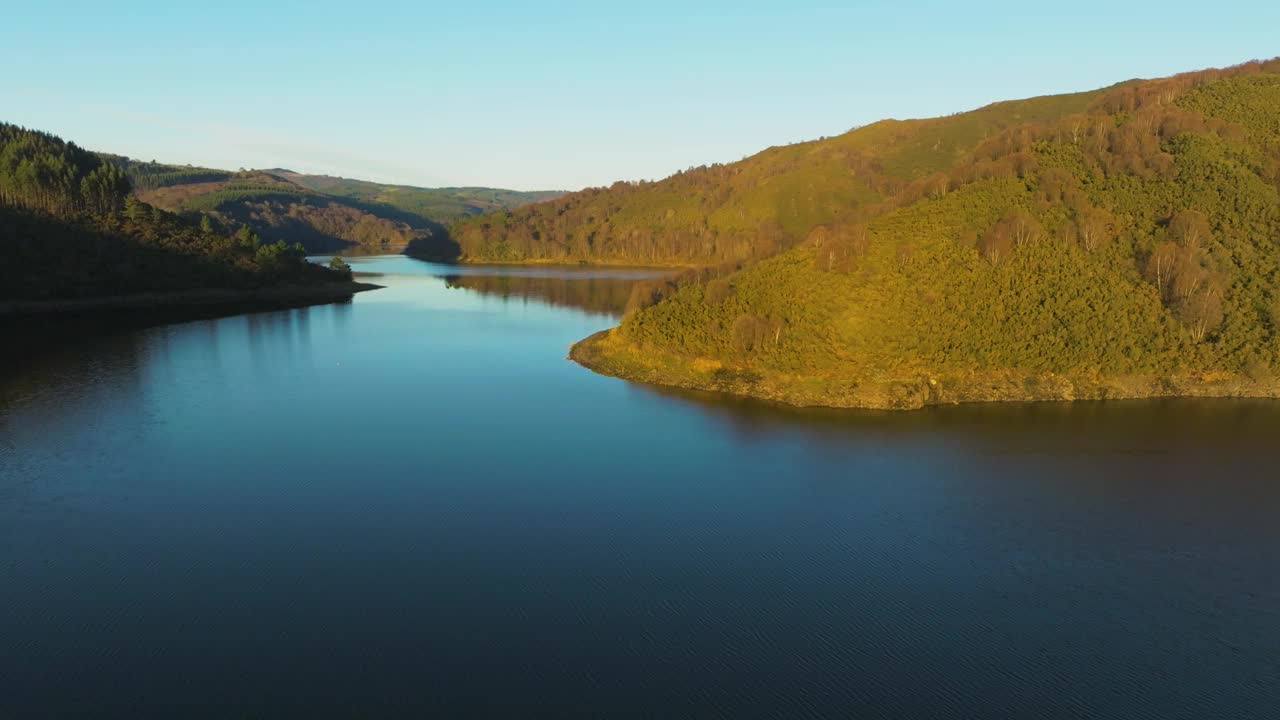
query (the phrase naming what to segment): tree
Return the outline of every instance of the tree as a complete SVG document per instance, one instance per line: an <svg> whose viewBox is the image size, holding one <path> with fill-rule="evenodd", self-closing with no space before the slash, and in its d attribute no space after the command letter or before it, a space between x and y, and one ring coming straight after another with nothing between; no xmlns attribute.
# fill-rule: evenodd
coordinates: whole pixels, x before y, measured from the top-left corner
<svg viewBox="0 0 1280 720"><path fill-rule="evenodd" d="M1168 289L1172 279L1175 267L1179 260L1180 254L1179 247L1171 241L1166 241L1158 245L1148 257L1146 264L1146 273L1148 277L1156 286L1162 297L1167 297Z"/></svg>
<svg viewBox="0 0 1280 720"><path fill-rule="evenodd" d="M151 207L145 203L137 199L137 197L131 194L125 198L124 207L124 211L127 218L136 223L144 222L151 219Z"/></svg>
<svg viewBox="0 0 1280 720"><path fill-rule="evenodd" d="M1179 254L1174 265L1170 284L1171 296L1177 299L1187 299L1198 292L1213 279L1211 272L1204 266L1200 253L1184 248Z"/></svg>
<svg viewBox="0 0 1280 720"><path fill-rule="evenodd" d="M993 265L997 265L1011 254L1013 243L1008 226L1002 222L998 222L986 230L978 239L978 248L980 255Z"/></svg>
<svg viewBox="0 0 1280 720"><path fill-rule="evenodd" d="M1087 205L1076 216L1077 235L1082 246L1087 250L1092 252L1109 243L1113 236L1114 217L1105 210Z"/></svg>
<svg viewBox="0 0 1280 720"><path fill-rule="evenodd" d="M721 278L715 278L706 283L704 291L704 298L707 303L711 305L719 305L733 295L733 288L727 279Z"/></svg>
<svg viewBox="0 0 1280 720"><path fill-rule="evenodd" d="M260 242L259 236L247 225L242 225L237 232L235 237L241 247L252 249L257 247Z"/></svg>
<svg viewBox="0 0 1280 720"><path fill-rule="evenodd" d="M1009 227L1010 236L1016 248L1040 239L1043 235L1043 228L1037 219L1024 209L1019 208L1008 213L1002 221Z"/></svg>
<svg viewBox="0 0 1280 720"><path fill-rule="evenodd" d="M781 321L776 319L770 319L748 314L738 316L734 323L732 332L733 344L738 351L745 353L750 353L764 348L770 345L776 346L780 343L783 325Z"/></svg>
<svg viewBox="0 0 1280 720"><path fill-rule="evenodd" d="M330 260L328 264L329 269L350 276L352 271L350 266L344 259L339 256L333 256Z"/></svg>
<svg viewBox="0 0 1280 720"><path fill-rule="evenodd" d="M815 247L815 265L820 271L847 273L853 270L856 260L867 253L870 242L866 226L862 224L853 224L831 229L824 228L809 235Z"/></svg>
<svg viewBox="0 0 1280 720"><path fill-rule="evenodd" d="M129 193L129 182L120 168L110 163L103 163L98 167L86 174L80 182L80 191L84 207L92 212L106 213L118 210Z"/></svg>
<svg viewBox="0 0 1280 720"><path fill-rule="evenodd" d="M1224 313L1222 303L1222 294L1215 283L1211 282L1195 292L1179 301L1175 307L1175 313L1179 320L1187 327L1194 342L1201 342L1210 333L1217 329L1224 322Z"/></svg>
<svg viewBox="0 0 1280 720"><path fill-rule="evenodd" d="M927 197L934 199L940 199L946 196L950 188L950 177L945 173L941 172L937 172L927 178L924 182L925 193Z"/></svg>
<svg viewBox="0 0 1280 720"><path fill-rule="evenodd" d="M624 310L624 315L629 316L657 303L664 297L666 282L655 280L643 280L635 283L632 287L631 292Z"/></svg>
<svg viewBox="0 0 1280 720"><path fill-rule="evenodd" d="M1078 183L1074 175L1061 168L1054 167L1046 170L1039 175L1038 190L1041 200L1049 204L1065 202L1069 196L1077 193L1076 187Z"/></svg>
<svg viewBox="0 0 1280 720"><path fill-rule="evenodd" d="M1013 248L1022 246L1035 241L1043 237L1044 231L1038 220L1023 208L1012 209L979 238L978 248L981 255L994 265L999 263L1010 255Z"/></svg>
<svg viewBox="0 0 1280 720"><path fill-rule="evenodd" d="M783 247L786 240L786 234L780 223L776 221L762 223L757 227L756 240L752 253L759 257L768 257L775 254Z"/></svg>
<svg viewBox="0 0 1280 720"><path fill-rule="evenodd" d="M1170 238L1184 247L1191 248L1197 248L1210 241L1212 236L1212 232L1208 218L1205 214L1196 210L1185 209L1178 212L1171 218L1168 228L1168 234Z"/></svg>

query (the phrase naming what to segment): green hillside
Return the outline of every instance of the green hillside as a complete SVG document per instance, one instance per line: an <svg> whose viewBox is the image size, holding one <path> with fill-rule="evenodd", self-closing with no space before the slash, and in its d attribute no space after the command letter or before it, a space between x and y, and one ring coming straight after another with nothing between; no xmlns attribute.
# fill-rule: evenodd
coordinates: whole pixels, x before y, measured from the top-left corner
<svg viewBox="0 0 1280 720"><path fill-rule="evenodd" d="M0 265L0 301L49 301L199 289L253 290L285 286L315 286L348 282L349 274L335 273L305 261L302 248L281 243L264 243L246 227L232 233L218 230L207 217L183 217L142 202L133 193L128 174L120 166L49 134L0 123L0 248L6 261Z"/></svg>
<svg viewBox="0 0 1280 720"><path fill-rule="evenodd" d="M741 162L698 167L658 182L618 182L608 188L591 189L542 204L460 221L451 229L465 259L507 261L551 260L689 265L733 262L768 256L796 243L815 225L854 221L875 215L881 202L918 188L931 174L944 172L967 156L982 142L1013 126L1084 111L1101 93L1094 92L1000 103L966 114L932 120L884 121L832 138L769 149Z"/></svg>
<svg viewBox="0 0 1280 720"><path fill-rule="evenodd" d="M1158 395L1277 395L1276 367L1280 366L1280 60L1151 81L1129 82L1103 91L1006 103L936 120L878 123L832 139L770 151L737 165L700 171L700 178L716 174L733 187L704 221L704 236L721 237L728 206L778 222L791 249L723 277L683 285L656 304L630 314L619 328L579 343L573 357L603 372L646 381L741 393L809 405L896 407L975 400L1135 397ZM660 214L678 215L712 194L711 189L680 206L663 184L559 201L610 210L609 218L636 218L665 202ZM723 259L694 245L672 244L672 259ZM830 168L842 152L867 168L842 174Z"/></svg>
<svg viewBox="0 0 1280 720"><path fill-rule="evenodd" d="M533 191L529 192L479 187L462 187L428 188L400 185L391 185L331 176L302 174L286 170L270 170L270 172L304 187L324 194L392 207L421 218L446 225L466 217L502 210L507 210L534 203L554 199L563 195L562 191Z"/></svg>
<svg viewBox="0 0 1280 720"><path fill-rule="evenodd" d="M232 229L246 226L269 242L300 243L310 253L355 251L364 252L401 252L412 243L426 242L433 237L447 238L444 228L437 223L390 206L329 195L300 185L285 177L262 171L225 171L139 162L119 156L103 156L123 169L143 201L171 212L188 216L208 215L218 226Z"/></svg>
<svg viewBox="0 0 1280 720"><path fill-rule="evenodd" d="M296 173L285 169L231 171L139 161L123 156L102 154L103 158L122 168L142 200L171 212L190 215L205 214L225 228L246 226L267 240L301 244L311 253L347 252L382 253L406 251L443 259L455 259L457 251L450 241L445 225L460 218L560 196L559 192L522 192L484 188L419 188Z"/></svg>

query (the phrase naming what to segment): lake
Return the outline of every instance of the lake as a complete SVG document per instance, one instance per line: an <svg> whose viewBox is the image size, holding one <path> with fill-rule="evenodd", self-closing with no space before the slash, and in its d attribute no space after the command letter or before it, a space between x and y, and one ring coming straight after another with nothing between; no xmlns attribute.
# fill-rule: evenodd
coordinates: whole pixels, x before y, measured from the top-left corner
<svg viewBox="0 0 1280 720"><path fill-rule="evenodd" d="M12 362L0 380L0 718L91 717L275 718L280 717L705 717L1276 718L1280 693L1280 403L1244 401L1183 401L951 407L904 414L801 410L642 386L596 375L564 359L570 343L613 324L633 282L654 271L587 268L441 266L395 256L351 260L386 287L341 304L134 329L96 328L73 340L27 340L21 330L7 333Z"/></svg>

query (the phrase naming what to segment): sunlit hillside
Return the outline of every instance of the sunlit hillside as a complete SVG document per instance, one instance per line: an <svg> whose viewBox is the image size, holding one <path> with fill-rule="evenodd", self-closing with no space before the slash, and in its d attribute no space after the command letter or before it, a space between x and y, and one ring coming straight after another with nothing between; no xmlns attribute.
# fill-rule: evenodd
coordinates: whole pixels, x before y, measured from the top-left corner
<svg viewBox="0 0 1280 720"><path fill-rule="evenodd" d="M727 206L778 220L790 250L725 277L687 284L656 305L632 314L620 328L579 348L578 357L606 372L676 384L725 389L806 404L909 406L955 400L1127 396L1162 394L1271 394L1280 353L1280 62L1276 61L1125 84L1099 92L994 105L978 111L935 120L879 123L832 140L772 150L740 164L689 174L741 183L705 220L704 237L716 237ZM577 198L586 207L613 207L612 218L639 211L626 198L655 198L668 184ZM858 158L868 169L836 172L836 158ZM836 192L843 200L817 201Z"/></svg>

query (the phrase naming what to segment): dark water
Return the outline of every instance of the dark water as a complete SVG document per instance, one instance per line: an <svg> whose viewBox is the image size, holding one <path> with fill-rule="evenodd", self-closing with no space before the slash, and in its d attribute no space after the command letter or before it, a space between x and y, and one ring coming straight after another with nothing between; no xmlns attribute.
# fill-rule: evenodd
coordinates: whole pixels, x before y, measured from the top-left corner
<svg viewBox="0 0 1280 720"><path fill-rule="evenodd" d="M1280 405L1254 402L1169 402L952 408L904 415L795 411L647 388L595 375L564 360L568 343L614 322L603 310L627 295L627 272L564 275L556 269L453 269L385 257L356 263L385 273L386 290L359 295L352 303L112 333L41 354L0 379L0 718L75 717L847 717L1276 718L1280 696Z"/></svg>

